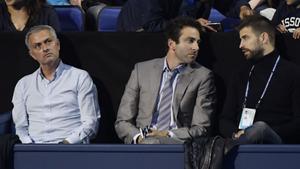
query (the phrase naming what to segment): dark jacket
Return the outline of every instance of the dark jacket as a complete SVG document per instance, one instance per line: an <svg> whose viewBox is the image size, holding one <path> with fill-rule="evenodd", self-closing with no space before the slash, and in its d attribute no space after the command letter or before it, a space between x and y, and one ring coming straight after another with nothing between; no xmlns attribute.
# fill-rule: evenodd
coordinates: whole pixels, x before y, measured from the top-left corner
<svg viewBox="0 0 300 169"><path fill-rule="evenodd" d="M300 74L299 67L281 57L265 94L259 106L256 111L254 122L258 121L262 121L266 123L280 136L284 143L300 143ZM253 63L249 62L248 64L243 66L239 71L238 69L232 79L231 83L227 85L228 87L225 103L222 114L220 116L220 122L219 126L221 135L227 137L231 138L233 132L238 131L238 126L241 116L247 81L248 81L249 73ZM254 109L264 89L278 55L278 52L273 52L254 63L255 65L249 81L249 93L247 98L246 107Z"/></svg>
<svg viewBox="0 0 300 169"><path fill-rule="evenodd" d="M21 143L17 135L9 134L5 134L7 135L1 135L0 138L0 169L13 169L13 148L15 144L20 143Z"/></svg>
<svg viewBox="0 0 300 169"><path fill-rule="evenodd" d="M201 1L197 1L193 6L189 8L189 7L182 9L183 4L182 3L186 0L128 0L123 7L118 19L117 27L118 31L127 31L131 32L134 31L141 30L149 32L154 32L163 31L166 25L167 21L168 21L178 16L182 15L186 15L192 17L196 19L201 17L202 18L208 18L210 11L211 5L210 1L202 3Z"/></svg>
<svg viewBox="0 0 300 169"><path fill-rule="evenodd" d="M55 11L52 7L47 5L43 5L43 6L39 13L35 16L30 16L26 24L24 29L21 31L26 32L32 27L38 25L49 25L53 27L56 31L60 31L60 26L59 22L58 17ZM11 20L10 15L9 13L5 2L1 2L3 3L0 3L0 31L9 32L14 32L18 31L15 27Z"/></svg>
<svg viewBox="0 0 300 169"><path fill-rule="evenodd" d="M220 1L216 0L213 6L224 15L228 17L237 18L239 18L240 8L242 6L251 6L247 3L251 0L224 0ZM277 7L281 1L286 1L284 0L267 0L260 4L253 10L257 12L258 12L267 8L273 7L271 8L277 8Z"/></svg>

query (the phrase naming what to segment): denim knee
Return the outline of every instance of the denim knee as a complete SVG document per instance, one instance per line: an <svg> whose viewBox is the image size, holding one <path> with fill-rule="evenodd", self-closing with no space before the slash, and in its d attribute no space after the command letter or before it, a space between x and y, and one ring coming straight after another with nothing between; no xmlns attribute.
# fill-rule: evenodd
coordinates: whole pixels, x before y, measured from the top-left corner
<svg viewBox="0 0 300 169"><path fill-rule="evenodd" d="M262 121L258 121L254 123L253 126L253 127L262 130L260 131L264 131L269 128L270 128L268 124Z"/></svg>
<svg viewBox="0 0 300 169"><path fill-rule="evenodd" d="M249 140L253 140L250 142L255 142L259 141L260 142L259 140L263 139L264 136L266 131L267 131L269 127L266 123L262 121L257 121L259 122L256 122L251 126L245 129L245 137Z"/></svg>

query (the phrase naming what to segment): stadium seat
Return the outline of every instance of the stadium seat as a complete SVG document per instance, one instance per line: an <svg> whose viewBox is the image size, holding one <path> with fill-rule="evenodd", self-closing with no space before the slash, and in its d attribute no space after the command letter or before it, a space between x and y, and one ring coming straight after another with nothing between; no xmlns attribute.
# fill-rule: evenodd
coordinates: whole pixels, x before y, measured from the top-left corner
<svg viewBox="0 0 300 169"><path fill-rule="evenodd" d="M113 7L105 6L100 12L98 18L97 30L99 31L106 32L115 32L117 27L117 21L119 14L121 10L121 7Z"/></svg>
<svg viewBox="0 0 300 169"><path fill-rule="evenodd" d="M85 23L85 18L84 13L80 7L76 6L54 6L54 8L58 15L59 20L61 27L61 31L65 32L68 31L84 31Z"/></svg>
<svg viewBox="0 0 300 169"><path fill-rule="evenodd" d="M96 31L98 26L99 14L102 9L107 5L103 3L100 3L100 4L93 6L89 8L88 8L86 16L87 16L87 18L86 22L87 26L86 28L89 30Z"/></svg>

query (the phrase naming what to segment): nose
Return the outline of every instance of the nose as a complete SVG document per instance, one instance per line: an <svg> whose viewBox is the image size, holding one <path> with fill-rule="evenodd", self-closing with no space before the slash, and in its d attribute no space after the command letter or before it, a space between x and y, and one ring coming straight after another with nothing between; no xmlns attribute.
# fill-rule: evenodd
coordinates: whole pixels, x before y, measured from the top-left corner
<svg viewBox="0 0 300 169"><path fill-rule="evenodd" d="M194 42L192 46L192 49L198 51L199 49L199 47L198 42Z"/></svg>
<svg viewBox="0 0 300 169"><path fill-rule="evenodd" d="M239 48L242 48L244 45L243 40L241 40L239 46Z"/></svg>
<svg viewBox="0 0 300 169"><path fill-rule="evenodd" d="M49 49L47 44L43 43L42 46L42 50L45 52L47 52Z"/></svg>

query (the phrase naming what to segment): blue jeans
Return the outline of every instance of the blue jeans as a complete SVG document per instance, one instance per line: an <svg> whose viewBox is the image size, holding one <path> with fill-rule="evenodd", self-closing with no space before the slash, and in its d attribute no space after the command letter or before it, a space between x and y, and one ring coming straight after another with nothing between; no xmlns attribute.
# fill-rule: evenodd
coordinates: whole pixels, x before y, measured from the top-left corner
<svg viewBox="0 0 300 169"><path fill-rule="evenodd" d="M239 137L238 142L240 144L282 144L282 141L279 135L271 128L265 122L259 121L257 122L256 122L251 126L245 129L244 134Z"/></svg>

